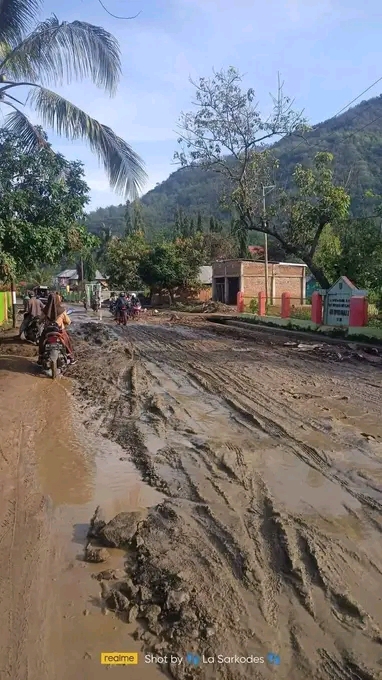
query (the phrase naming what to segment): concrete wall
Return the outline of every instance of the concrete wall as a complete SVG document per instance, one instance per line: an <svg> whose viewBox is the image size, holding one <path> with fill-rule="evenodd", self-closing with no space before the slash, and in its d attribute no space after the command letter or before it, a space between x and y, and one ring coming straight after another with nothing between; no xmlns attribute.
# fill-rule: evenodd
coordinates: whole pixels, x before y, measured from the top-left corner
<svg viewBox="0 0 382 680"><path fill-rule="evenodd" d="M7 292L0 292L0 326L7 322L8 320L8 307L10 307L12 303L11 293Z"/></svg>

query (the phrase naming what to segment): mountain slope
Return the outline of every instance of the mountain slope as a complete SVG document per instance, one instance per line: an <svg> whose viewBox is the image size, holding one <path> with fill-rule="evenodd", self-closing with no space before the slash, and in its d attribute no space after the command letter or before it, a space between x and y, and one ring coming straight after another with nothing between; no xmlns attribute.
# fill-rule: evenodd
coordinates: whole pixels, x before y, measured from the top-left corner
<svg viewBox="0 0 382 680"><path fill-rule="evenodd" d="M306 135L306 141L293 136L282 140L274 145L273 150L280 160L280 171L277 180L282 186L289 184L294 167L297 163L310 164L315 154L322 150L333 152L335 159L335 172L338 182L345 183L352 197L352 212L357 215L372 211L372 205L369 199L365 201L365 191L370 190L377 194L382 194L382 95L362 102L339 116L327 120L315 126L313 130ZM196 216L199 210L207 222L211 214L220 219L229 220L229 215L223 212L219 203L221 192L221 178L217 173L204 171L199 168L184 168L172 173L169 178L157 186L142 197L143 214L150 233L154 233L167 228L173 223L176 207L181 207L190 215ZM102 228L102 223L111 227L116 234L123 231L125 206L121 205L96 210L89 214L88 223L91 230L98 231Z"/></svg>

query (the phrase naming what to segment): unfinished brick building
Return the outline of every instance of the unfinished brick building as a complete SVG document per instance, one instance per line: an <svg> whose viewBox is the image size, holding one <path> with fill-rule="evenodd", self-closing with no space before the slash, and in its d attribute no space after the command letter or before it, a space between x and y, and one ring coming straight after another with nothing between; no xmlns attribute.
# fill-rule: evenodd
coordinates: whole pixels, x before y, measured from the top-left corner
<svg viewBox="0 0 382 680"><path fill-rule="evenodd" d="M237 293L242 292L244 296L244 302L247 306L252 298L256 298L259 292L265 291L265 262L235 259L237 260L215 261L212 266L212 300L235 306L237 299ZM306 274L307 265L288 263L268 263L269 300L271 304L278 305L283 292L289 292L291 296L291 303L295 305L305 304Z"/></svg>

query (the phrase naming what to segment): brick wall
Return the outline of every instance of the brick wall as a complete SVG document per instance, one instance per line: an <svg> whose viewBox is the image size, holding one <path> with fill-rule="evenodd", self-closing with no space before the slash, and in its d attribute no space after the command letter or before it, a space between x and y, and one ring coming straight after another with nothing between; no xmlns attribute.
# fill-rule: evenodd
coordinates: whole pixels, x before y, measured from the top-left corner
<svg viewBox="0 0 382 680"><path fill-rule="evenodd" d="M212 274L213 278L240 277L243 271L242 289L245 303L247 306L251 299L257 297L259 292L265 291L265 267L264 262L233 260L218 262L214 262L212 266ZM306 267L293 265L275 264L268 264L269 297L279 301L283 292L289 292L291 295L291 304L298 305L302 303L301 298L305 291L304 279L306 270Z"/></svg>
<svg viewBox="0 0 382 680"><path fill-rule="evenodd" d="M297 266L289 266L277 264L268 264L269 296L276 300L280 299L283 292L290 292L292 304L301 304L301 295L303 288L304 275L306 268ZM251 299L257 296L259 292L265 291L265 266L263 262L243 262L243 275L244 283L243 288L245 304L248 304Z"/></svg>

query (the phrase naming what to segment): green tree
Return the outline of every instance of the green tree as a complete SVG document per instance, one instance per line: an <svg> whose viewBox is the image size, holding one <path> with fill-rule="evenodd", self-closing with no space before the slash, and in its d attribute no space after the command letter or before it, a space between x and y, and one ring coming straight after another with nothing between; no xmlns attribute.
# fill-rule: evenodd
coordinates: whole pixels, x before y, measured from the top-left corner
<svg viewBox="0 0 382 680"><path fill-rule="evenodd" d="M146 177L141 160L131 147L105 125L100 123L50 88L75 79L90 78L94 84L112 95L116 92L121 72L120 48L116 39L104 29L81 21L61 22L54 16L36 25L40 8L39 0L8 0L0 4L0 104L2 109L10 111L4 122L5 127L17 136L24 151L35 152L46 145L46 139L39 127L33 125L22 108L23 104L16 95L21 87L20 97L29 108L33 108L44 125L74 141L80 139L87 141L92 151L97 154L105 169L112 188L126 195L136 195ZM26 98L24 94L26 86L28 90Z"/></svg>
<svg viewBox="0 0 382 680"><path fill-rule="evenodd" d="M317 252L317 256L320 260L322 266L325 270L330 281L334 281L341 275L347 275L358 287L368 289L373 297L380 297L382 292L382 243L380 219L361 218L344 220L328 233L323 234L324 238L320 243Z"/></svg>
<svg viewBox="0 0 382 680"><path fill-rule="evenodd" d="M88 201L88 187L85 182L82 164L78 162L69 162L61 155L53 153L47 143L34 153L25 153L23 142L8 131L3 129L0 133L0 155L2 160L0 168L0 275L4 278L14 278L37 267L42 263L48 265L58 263L65 253L78 251L90 238L85 228L79 224L84 218L84 207Z"/></svg>
<svg viewBox="0 0 382 680"><path fill-rule="evenodd" d="M155 244L142 258L140 262L138 271L142 281L150 288L151 294L156 290L167 290L172 303L174 302L174 293L176 288L181 287L191 287L197 284L197 277L202 258L200 250L196 251L190 241L180 239L175 242L166 242Z"/></svg>
<svg viewBox="0 0 382 680"><path fill-rule="evenodd" d="M231 235L236 245L238 257L243 258L243 259L248 258L248 241L249 233L246 227L243 223L240 218L232 219L231 228Z"/></svg>
<svg viewBox="0 0 382 680"><path fill-rule="evenodd" d="M145 234L145 225L140 202L137 199L133 204L132 227L132 233L140 233Z"/></svg>
<svg viewBox="0 0 382 680"><path fill-rule="evenodd" d="M191 239L192 238L196 235L197 231L193 217L191 217L189 222L188 235Z"/></svg>
<svg viewBox="0 0 382 680"><path fill-rule="evenodd" d="M296 256L308 265L310 270L322 287L329 288L329 280L316 255L319 244L325 229L330 225L334 226L345 221L349 217L350 197L344 188L334 185L332 163L334 157L330 154L321 152L316 155L313 167L307 169L298 164L293 175L294 183L294 190L289 193L283 193L277 203L273 205L269 212L269 219L263 219L263 226L260 230L270 234L280 241L286 252Z"/></svg>
<svg viewBox="0 0 382 680"><path fill-rule="evenodd" d="M133 229L133 224L131 216L131 205L129 201L127 201L125 210L124 215L125 227L124 232L124 236L128 236L132 234L134 230Z"/></svg>
<svg viewBox="0 0 382 680"><path fill-rule="evenodd" d="M236 69L232 67L225 71L219 71L211 78L201 78L196 85L196 108L193 112L182 114L179 122L181 151L175 153L175 158L183 166L192 165L210 172L217 171L223 179L225 194L225 208L235 212L240 223L240 250L244 252L245 230L267 232L279 239L268 219L264 218L262 201L263 185L271 185L278 163L267 145L273 140L294 133L300 133L306 129L305 121L300 112L293 111L290 99L284 95L283 86L279 81L277 96L273 98L273 110L266 119L261 116L253 89L243 90L242 77ZM215 220L211 219L210 230L216 231ZM235 231L237 239L239 235L236 223Z"/></svg>
<svg viewBox="0 0 382 680"><path fill-rule="evenodd" d="M103 266L105 259L109 243L113 236L112 228L109 226L103 225L102 229L98 236L97 248L93 256L94 262L98 262L100 266Z"/></svg>
<svg viewBox="0 0 382 680"><path fill-rule="evenodd" d="M197 233L203 233L203 226L202 217L200 212L198 212L197 219L197 227L196 229Z"/></svg>
<svg viewBox="0 0 382 680"><path fill-rule="evenodd" d="M110 276L112 285L125 290L136 290L142 288L142 281L139 274L139 264L149 247L142 232L138 232L123 239L117 238L112 240L109 244L106 260L106 274Z"/></svg>

